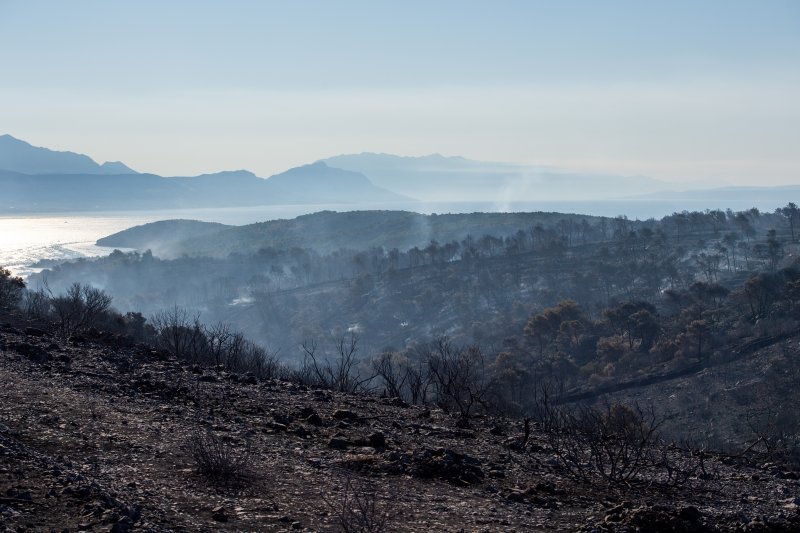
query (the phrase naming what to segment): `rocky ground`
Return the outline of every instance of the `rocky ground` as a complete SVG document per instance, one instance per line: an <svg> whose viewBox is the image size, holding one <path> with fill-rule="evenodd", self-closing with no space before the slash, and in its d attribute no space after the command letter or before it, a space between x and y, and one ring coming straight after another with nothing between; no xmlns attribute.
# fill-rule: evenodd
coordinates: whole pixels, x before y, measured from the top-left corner
<svg viewBox="0 0 800 533"><path fill-rule="evenodd" d="M465 425L439 409L408 406L395 399L341 394L278 381L258 382L253 378L185 364L147 347L103 336L62 342L46 332L17 325L0 327L0 525L8 531L340 531L358 521L343 503L365 503L365 518L385 519L387 531L800 531L800 475L772 465L749 465L730 457L708 456L685 484L672 485L655 470L625 484L574 481L556 458L546 436L535 427L524 446L522 422L482 416ZM229 483L211 482L197 470L197 437L220 445L241 463L240 475ZM698 458L674 449L676 464L689 464Z"/></svg>

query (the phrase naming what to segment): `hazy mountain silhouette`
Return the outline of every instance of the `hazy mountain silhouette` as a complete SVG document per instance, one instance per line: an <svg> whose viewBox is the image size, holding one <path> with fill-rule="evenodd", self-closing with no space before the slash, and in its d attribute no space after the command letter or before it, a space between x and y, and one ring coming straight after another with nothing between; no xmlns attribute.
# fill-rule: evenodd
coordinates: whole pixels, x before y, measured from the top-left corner
<svg viewBox="0 0 800 533"><path fill-rule="evenodd" d="M323 162L318 162L297 167L273 176L268 179L267 183L276 195L291 195L293 191L299 188L305 191L306 197L309 202L333 202L338 203L351 201L354 191L370 190L373 201L388 202L408 201L412 199L408 196L403 196L381 187L376 187L368 177L361 173L333 167Z"/></svg>
<svg viewBox="0 0 800 533"><path fill-rule="evenodd" d="M447 157L437 154L419 157L405 157L380 153L362 153L334 156L323 161L335 167L365 173L376 185L427 201L437 201L445 197L454 201L497 201L586 200L606 199L658 191L667 188L669 184L645 177L634 177L600 174L569 172L548 167L477 161L459 157Z"/></svg>
<svg viewBox="0 0 800 533"><path fill-rule="evenodd" d="M739 207L757 200L775 207L784 204L786 196L796 196L797 188L765 187L731 187L714 189L659 181L644 177L569 172L548 167L479 161L436 154L420 157L407 157L378 153L341 155L290 169L265 179L245 170L239 170L183 177L167 177L135 172L121 162L107 162L100 165L85 155L36 147L9 135L0 138L0 212L25 212L232 207L284 204L350 204L361 209L410 208L415 200L442 203L472 202L495 204L495 209L512 210L514 202L533 203L563 202L666 201L675 202L675 210L689 209L698 202L721 207Z"/></svg>
<svg viewBox="0 0 800 533"><path fill-rule="evenodd" d="M65 151L54 151L46 148L36 147L24 141L17 139L10 135L0 135L0 169L27 174L133 174L137 172L120 162L107 162L100 165L86 155Z"/></svg>
<svg viewBox="0 0 800 533"><path fill-rule="evenodd" d="M5 134L0 139L0 212L148 209L249 206L275 204L366 204L381 204L389 202L405 202L411 199L375 186L364 174L333 168L321 163L298 167L265 179L245 170L230 171L189 177L163 177L153 174L138 174L119 162L98 164L85 155L68 152L56 152L43 148L38 148Z"/></svg>

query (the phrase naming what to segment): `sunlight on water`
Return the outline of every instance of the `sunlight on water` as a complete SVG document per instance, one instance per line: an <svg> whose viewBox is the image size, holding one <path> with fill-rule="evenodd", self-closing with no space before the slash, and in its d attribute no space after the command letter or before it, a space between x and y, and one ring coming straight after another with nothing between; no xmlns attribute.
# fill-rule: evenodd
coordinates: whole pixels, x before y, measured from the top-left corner
<svg viewBox="0 0 800 533"><path fill-rule="evenodd" d="M145 222L148 217L104 216L76 216L68 214L57 216L29 216L16 218L0 217L0 264L9 268L17 274L26 275L36 270L30 266L41 260L67 260L82 257L102 255L110 252L109 248L99 247L94 244L97 239L105 235L119 231L131 226Z"/></svg>
<svg viewBox="0 0 800 533"><path fill-rule="evenodd" d="M0 216L0 266L6 267L16 274L24 276L41 269L34 266L39 261L63 261L85 257L93 257L110 253L112 249L94 245L98 239L134 226L161 220L183 218L239 225L279 218L289 218L324 209L336 209L336 206L318 205L300 205L282 206L278 205L240 208L223 208L121 212L69 213L17 216Z"/></svg>

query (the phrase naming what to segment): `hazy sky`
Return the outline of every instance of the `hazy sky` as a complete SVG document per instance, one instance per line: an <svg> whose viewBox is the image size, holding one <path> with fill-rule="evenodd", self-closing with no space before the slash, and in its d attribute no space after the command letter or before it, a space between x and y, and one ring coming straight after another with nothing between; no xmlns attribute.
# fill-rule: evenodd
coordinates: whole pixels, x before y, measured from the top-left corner
<svg viewBox="0 0 800 533"><path fill-rule="evenodd" d="M739 184L800 183L800 1L749 0L631 1L351 1L217 2L0 0L0 134L9 133L38 145L86 153L97 160L121 160L138 170L176 176L244 167L264 176L332 154L368 151L415 155L437 152L480 159L534 163L677 180L714 180Z"/></svg>

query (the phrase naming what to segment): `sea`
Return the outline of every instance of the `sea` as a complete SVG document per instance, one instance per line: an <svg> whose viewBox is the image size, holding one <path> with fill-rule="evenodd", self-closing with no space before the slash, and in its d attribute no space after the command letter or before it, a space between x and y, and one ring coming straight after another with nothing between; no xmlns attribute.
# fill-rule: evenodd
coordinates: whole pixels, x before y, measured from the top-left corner
<svg viewBox="0 0 800 533"><path fill-rule="evenodd" d="M95 245L98 239L134 226L167 219L187 219L236 225L242 225L278 219L287 219L324 210L343 211L358 209L400 209L427 214L438 213L507 212L543 211L605 216L626 216L631 219L659 218L683 210L702 210L709 208L747 209L753 205L710 206L686 201L647 200L516 202L506 203L484 202L421 202L364 206L311 204L275 205L229 208L182 209L165 210L69 212L26 214L0 213L0 267L8 268L16 275L24 277L60 262L110 254L114 249ZM754 205L760 209L773 211L776 206Z"/></svg>

